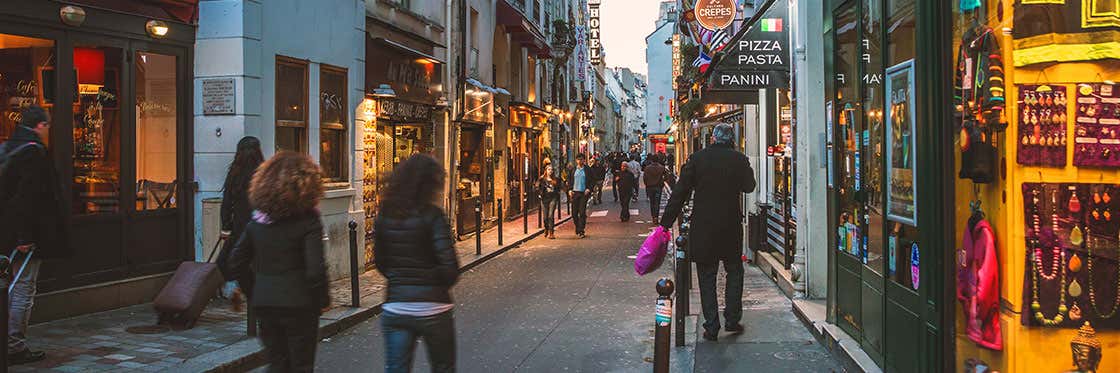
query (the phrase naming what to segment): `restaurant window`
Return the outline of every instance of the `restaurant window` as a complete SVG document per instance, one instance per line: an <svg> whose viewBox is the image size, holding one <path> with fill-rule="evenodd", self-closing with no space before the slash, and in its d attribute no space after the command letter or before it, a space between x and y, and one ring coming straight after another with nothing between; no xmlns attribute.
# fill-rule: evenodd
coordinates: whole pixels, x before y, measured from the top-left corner
<svg viewBox="0 0 1120 373"><path fill-rule="evenodd" d="M347 135L347 70L323 65L320 72L320 164L327 181L346 181L348 176L346 163Z"/></svg>
<svg viewBox="0 0 1120 373"><path fill-rule="evenodd" d="M72 209L75 214L115 213L120 211L120 191L122 120L120 90L120 83L124 52L118 48L89 45L80 45L73 48L73 61L77 76L78 88L78 102L73 113L73 147L74 195Z"/></svg>
<svg viewBox="0 0 1120 373"><path fill-rule="evenodd" d="M177 204L177 123L178 113L177 109L178 95L177 57L145 52L137 52L135 68L136 90L136 173L137 191L136 210L150 210L175 208Z"/></svg>
<svg viewBox="0 0 1120 373"><path fill-rule="evenodd" d="M276 93L276 120L275 141L276 151L285 150L307 154L307 131L308 69L307 62L277 55L276 64L276 81L275 85Z"/></svg>
<svg viewBox="0 0 1120 373"><path fill-rule="evenodd" d="M21 118L21 109L33 105L38 105L49 110L53 105L55 97L55 49L53 41L5 34L0 34L0 99L5 105L0 116L0 142L5 141L14 133Z"/></svg>

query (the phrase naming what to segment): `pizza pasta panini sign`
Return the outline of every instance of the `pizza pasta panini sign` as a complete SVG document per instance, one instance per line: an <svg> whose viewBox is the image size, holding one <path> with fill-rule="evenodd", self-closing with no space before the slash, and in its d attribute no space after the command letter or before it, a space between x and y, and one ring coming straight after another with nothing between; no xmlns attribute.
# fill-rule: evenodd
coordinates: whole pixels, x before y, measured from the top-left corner
<svg viewBox="0 0 1120 373"><path fill-rule="evenodd" d="M600 8L601 0L588 0L589 30L589 36L588 45L591 65L599 65L602 61L600 39Z"/></svg>
<svg viewBox="0 0 1120 373"><path fill-rule="evenodd" d="M710 91L747 91L768 88L789 88L791 47L788 23L788 0L772 0L760 17L756 17L751 25L732 39L721 59L715 66L709 82Z"/></svg>
<svg viewBox="0 0 1120 373"><path fill-rule="evenodd" d="M695 5L694 14L699 25L706 29L714 31L725 28L731 25L736 18L737 10L736 1L732 0L697 0Z"/></svg>

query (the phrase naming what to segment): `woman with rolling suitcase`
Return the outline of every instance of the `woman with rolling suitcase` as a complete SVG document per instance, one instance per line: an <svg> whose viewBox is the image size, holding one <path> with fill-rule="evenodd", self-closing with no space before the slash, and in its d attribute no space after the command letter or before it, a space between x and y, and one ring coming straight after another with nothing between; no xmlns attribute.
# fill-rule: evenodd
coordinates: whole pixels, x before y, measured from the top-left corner
<svg viewBox="0 0 1120 373"><path fill-rule="evenodd" d="M240 311L243 291L252 291L252 275L241 279L235 278L227 271L229 255L250 220L252 209L249 202L249 188L251 179L255 171L264 161L259 139L251 136L243 137L238 143L235 157L228 170L222 191L222 201L220 210L221 234L224 243L218 256L217 264L227 282L237 280L239 287L232 290L230 297L231 302L235 311Z"/></svg>

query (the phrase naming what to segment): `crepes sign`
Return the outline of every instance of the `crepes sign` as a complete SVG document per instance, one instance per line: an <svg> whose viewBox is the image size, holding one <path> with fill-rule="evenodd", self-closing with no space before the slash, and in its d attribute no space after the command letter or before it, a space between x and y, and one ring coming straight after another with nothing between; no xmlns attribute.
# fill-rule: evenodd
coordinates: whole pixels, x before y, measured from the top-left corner
<svg viewBox="0 0 1120 373"><path fill-rule="evenodd" d="M769 88L788 88L790 77L790 59L791 55L787 0L772 0L761 16L756 16L750 26L731 40L722 57L714 67L709 83L710 91L745 91Z"/></svg>
<svg viewBox="0 0 1120 373"><path fill-rule="evenodd" d="M725 28L731 25L735 19L737 12L737 7L734 0L697 0L694 9L694 14L699 25L706 29L714 31Z"/></svg>

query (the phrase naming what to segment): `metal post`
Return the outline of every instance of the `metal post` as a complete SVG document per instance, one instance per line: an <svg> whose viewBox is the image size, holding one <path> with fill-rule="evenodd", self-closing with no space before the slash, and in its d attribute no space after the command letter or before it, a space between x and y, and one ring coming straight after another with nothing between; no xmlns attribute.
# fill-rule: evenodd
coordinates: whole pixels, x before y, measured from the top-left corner
<svg viewBox="0 0 1120 373"><path fill-rule="evenodd" d="M476 201L475 208L475 217L476 227L475 231L476 245L476 255L481 255L482 237L481 239L482 229L482 203L481 199Z"/></svg>
<svg viewBox="0 0 1120 373"><path fill-rule="evenodd" d="M503 244L503 233L504 229L503 228L504 214L503 203L502 199L498 199L497 201L498 217L497 222L498 220L498 244L500 248Z"/></svg>
<svg viewBox="0 0 1120 373"><path fill-rule="evenodd" d="M359 286L357 238L357 228L358 224L352 220L349 224L350 254L350 274L351 298L351 305L356 308L360 306L360 295Z"/></svg>
<svg viewBox="0 0 1120 373"><path fill-rule="evenodd" d="M687 224L682 224L679 229L680 234L675 241L676 251L675 255L676 265L676 280L679 285L676 288L677 307L675 311L677 319L675 327L676 327L675 345L679 347L684 346L686 342L684 334L685 330L685 319L688 315L689 293L686 285L689 281L687 272L689 264L686 258L687 232Z"/></svg>
<svg viewBox="0 0 1120 373"><path fill-rule="evenodd" d="M654 352L653 371L656 373L669 373L670 349L670 339L672 314L672 300L670 296L674 290L673 281L666 278L662 278L657 282L656 287L659 296L656 303Z"/></svg>
<svg viewBox="0 0 1120 373"><path fill-rule="evenodd" d="M3 337L0 339L3 343L0 353L0 369L6 373L8 370L8 353L7 348L8 344L9 308L9 299L7 291L0 291L0 302L3 306L0 312L0 325L3 329ZM11 263L11 258L0 255L0 278L6 279L5 284L5 289L7 289L12 280L10 271Z"/></svg>
<svg viewBox="0 0 1120 373"><path fill-rule="evenodd" d="M537 228L539 229L543 227L543 222L544 204L545 206L543 199L541 199L539 203L538 220L538 224Z"/></svg>
<svg viewBox="0 0 1120 373"><path fill-rule="evenodd" d="M529 200L526 196L523 201L522 205L523 225L523 234L528 234L528 207L527 205Z"/></svg>

